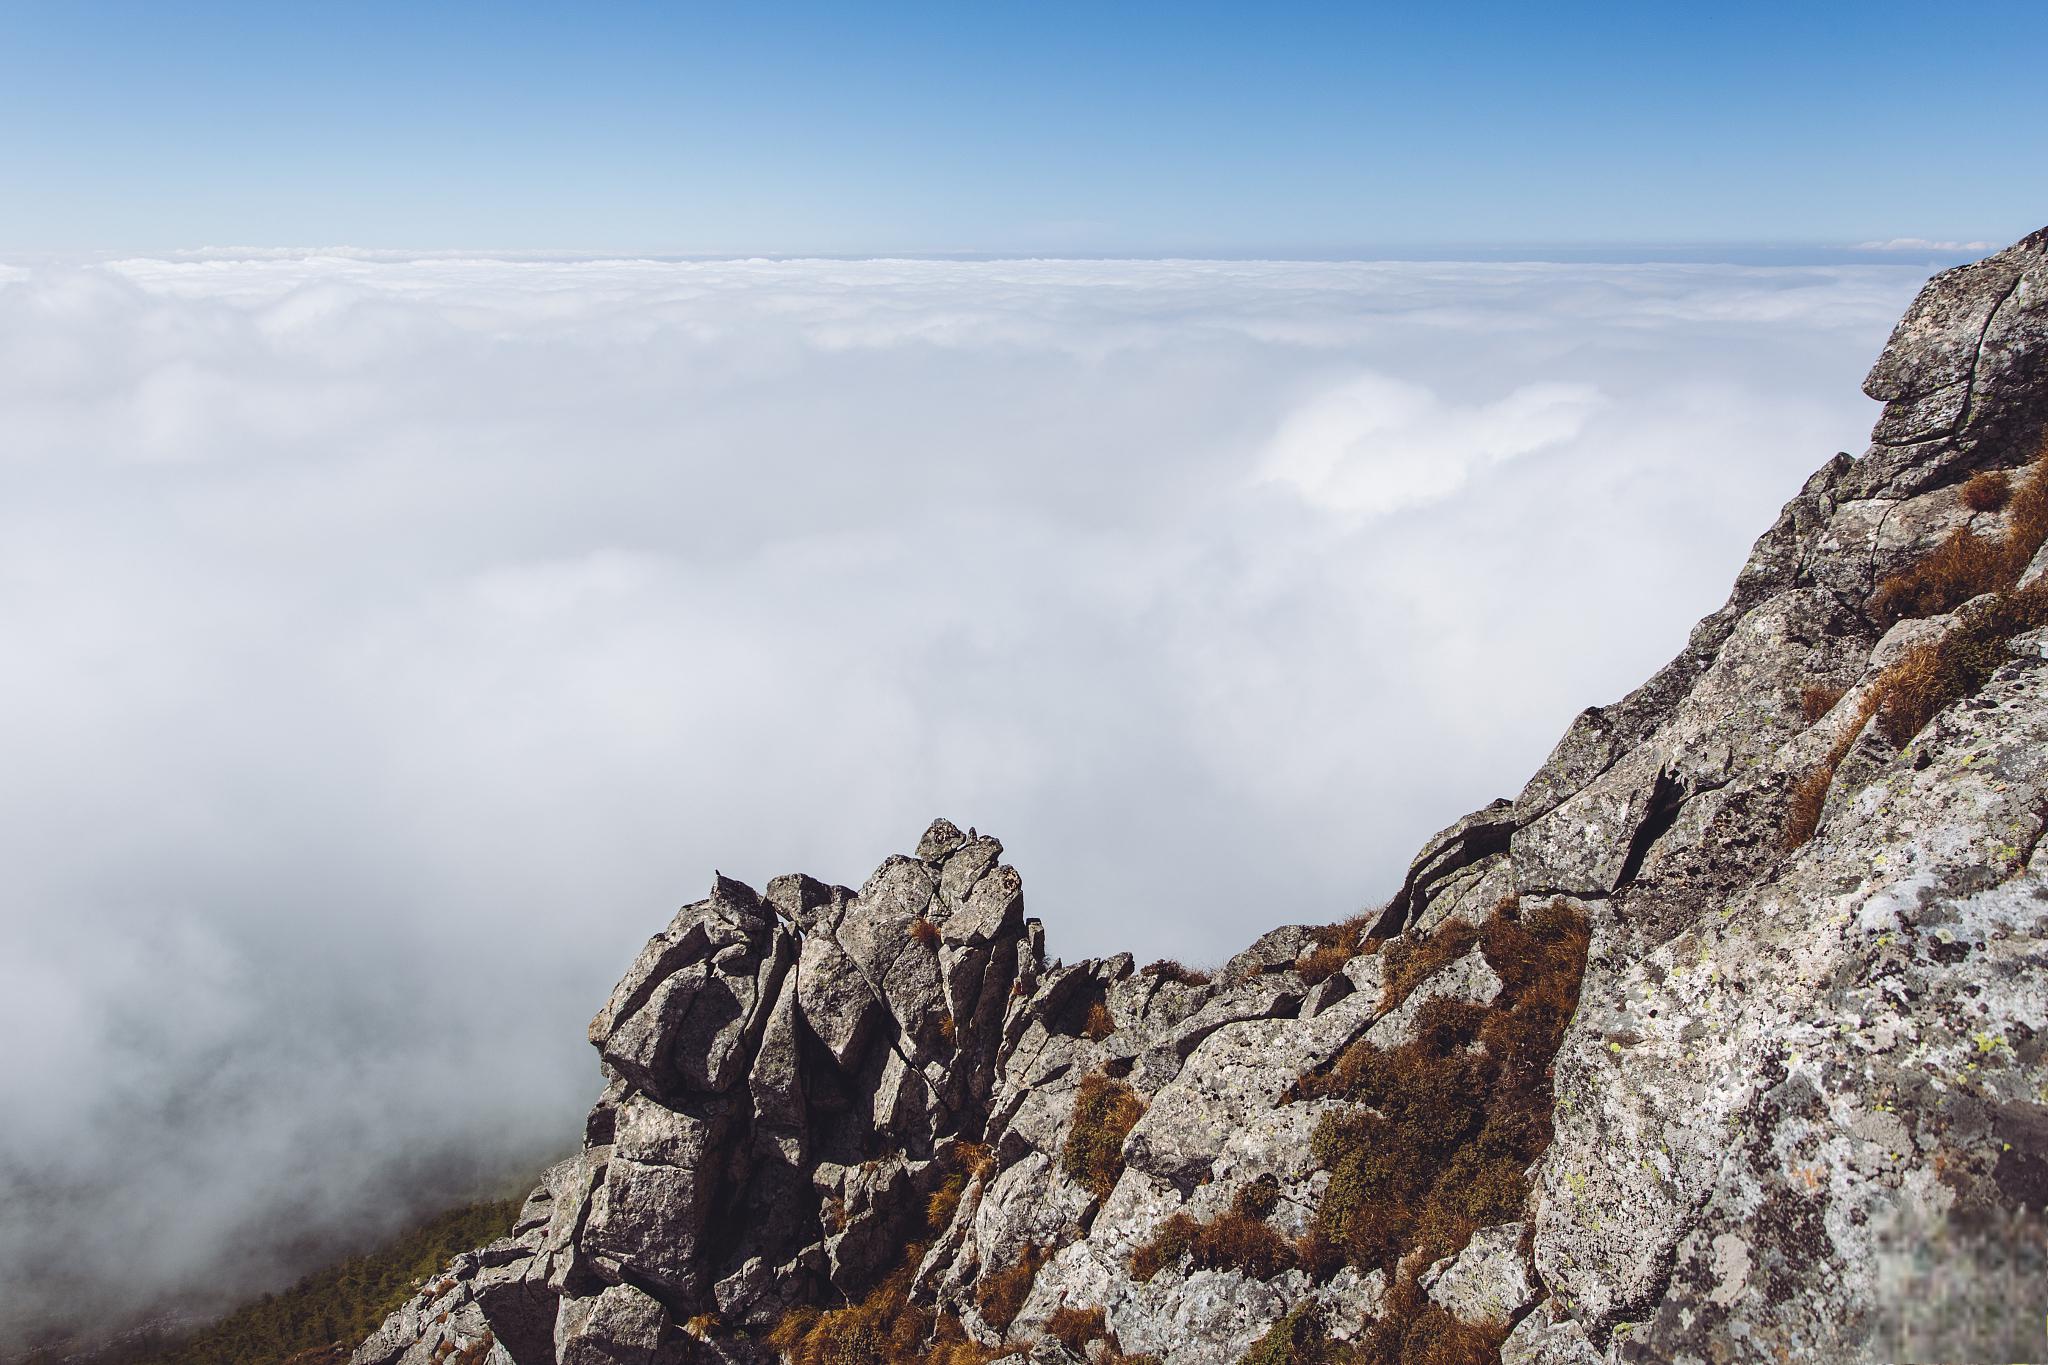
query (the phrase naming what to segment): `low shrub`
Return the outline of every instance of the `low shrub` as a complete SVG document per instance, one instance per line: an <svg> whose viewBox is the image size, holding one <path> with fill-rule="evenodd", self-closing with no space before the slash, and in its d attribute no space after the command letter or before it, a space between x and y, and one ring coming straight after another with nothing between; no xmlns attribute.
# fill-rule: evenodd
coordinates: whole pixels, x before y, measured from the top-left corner
<svg viewBox="0 0 2048 1365"><path fill-rule="evenodd" d="M1241 1365L1327 1365L1337 1359L1314 1304L1300 1304L1277 1322L1241 1357Z"/></svg>
<svg viewBox="0 0 2048 1365"><path fill-rule="evenodd" d="M1116 1022L1106 1003L1098 1000L1090 1004L1083 1020L1081 1034L1091 1041L1101 1041L1115 1032Z"/></svg>
<svg viewBox="0 0 2048 1365"><path fill-rule="evenodd" d="M1160 1271L1189 1256L1195 1269L1230 1269L1264 1281L1300 1264L1297 1246L1264 1221L1277 1201L1277 1185L1256 1181L1239 1190L1230 1208L1205 1224L1180 1211L1168 1217L1132 1255L1131 1276L1137 1283L1149 1282Z"/></svg>
<svg viewBox="0 0 2048 1365"><path fill-rule="evenodd" d="M1817 722L1830 712L1846 692L1846 687L1824 684L1812 684L1805 687L1800 694L1799 707L1802 719L1809 726Z"/></svg>
<svg viewBox="0 0 2048 1365"><path fill-rule="evenodd" d="M1156 976L1166 981L1191 986L1208 985L1213 979L1213 973L1190 967L1180 961L1172 959L1160 959L1141 969L1141 975Z"/></svg>
<svg viewBox="0 0 2048 1365"><path fill-rule="evenodd" d="M2007 644L2017 635L2048 624L2048 577L2020 589L2003 593L1969 613L1938 640L1915 647L1882 672L1873 687L1875 713L1886 738L1900 746L1912 739L1938 712L1954 702L1975 694L2008 658Z"/></svg>
<svg viewBox="0 0 2048 1365"><path fill-rule="evenodd" d="M1076 1093L1069 1132L1061 1156L1062 1171L1100 1199L1107 1198L1123 1169L1122 1146L1145 1109L1131 1085L1098 1072L1084 1077Z"/></svg>
<svg viewBox="0 0 2048 1365"><path fill-rule="evenodd" d="M2017 582L2048 537L2048 443L2016 487L2003 471L1980 472L1962 487L1962 502L1976 511L2008 510L2005 534L1995 542L1960 528L1917 564L1885 580L1871 600L1871 614L1881 623L1950 611L1989 593L1993 597L1968 613L1940 639L1911 649L1875 678L1858 711L1821 764L1795 781L1788 797L1783 839L1787 849L1801 846L1813 837L1839 764L1866 723L1875 717L1885 738L1898 746L1909 742L1941 709L1978 691L2007 658L2007 645L2016 634L2048 624L2048 579L2018 589ZM1840 691L1809 687L1801 696L1801 712L1810 725L1840 700Z"/></svg>
<svg viewBox="0 0 2048 1365"><path fill-rule="evenodd" d="M1389 1011L1401 1005L1417 986L1443 967L1465 955L1479 938L1479 929L1461 918L1444 921L1434 932L1424 936L1399 938L1391 941L1380 951L1386 963L1381 1008Z"/></svg>
<svg viewBox="0 0 2048 1365"><path fill-rule="evenodd" d="M1314 930L1315 945L1297 960L1296 969L1308 984L1316 985L1334 975L1356 956L1373 951L1375 945L1367 938L1377 915L1369 912L1332 925L1321 926Z"/></svg>
<svg viewBox="0 0 2048 1365"><path fill-rule="evenodd" d="M1976 596L1998 590L2015 576L2003 544L1982 538L1967 528L1959 528L1919 561L1885 579L1868 604L1872 617L1884 627L1910 617L1923 617L1946 612Z"/></svg>
<svg viewBox="0 0 2048 1365"><path fill-rule="evenodd" d="M1884 580L1870 601L1872 618L1887 626L1901 619L1947 612L1976 596L2011 589L2048 537L2048 443L2015 488L2008 483L2006 528L1999 540L1981 538L1967 528L1959 528L1920 561ZM1981 474L1965 485L1965 502L1970 497L1968 489L1987 476Z"/></svg>
<svg viewBox="0 0 2048 1365"><path fill-rule="evenodd" d="M1413 1040L1388 1050L1362 1039L1348 1047L1328 1072L1304 1077L1295 1087L1296 1096L1344 1098L1356 1103L1325 1115L1312 1136L1312 1156L1330 1177L1302 1252L1320 1274L1347 1262L1363 1269L1385 1267L1392 1279L1405 1255L1419 1248L1429 1262L1459 1250L1476 1228L1518 1217L1528 1193L1524 1172L1550 1142L1552 1099L1549 1065L1575 1009L1591 932L1583 916L1561 900L1530 911L1510 898L1480 927L1449 923L1436 935L1453 943L1424 953L1425 939L1405 953L1399 974L1412 978L1401 997L1427 974L1420 963L1452 961L1476 943L1504 985L1491 1007L1438 998L1419 1010Z"/></svg>
<svg viewBox="0 0 2048 1365"><path fill-rule="evenodd" d="M1050 1254L1045 1247L1026 1246L1016 1261L1005 1267L982 1274L975 1291L976 1308L983 1320L998 1332L1007 1331L1026 1300L1037 1274Z"/></svg>
<svg viewBox="0 0 2048 1365"><path fill-rule="evenodd" d="M1046 1335L1058 1340L1069 1350L1077 1354L1083 1353L1089 1342L1106 1339L1108 1335L1105 1311L1099 1307L1083 1309L1063 1304L1050 1318L1046 1327Z"/></svg>
<svg viewBox="0 0 2048 1365"><path fill-rule="evenodd" d="M1835 766L1825 762L1798 780L1791 790L1783 833L1783 843L1789 849L1800 847L1810 840L1816 831L1834 778Z"/></svg>
<svg viewBox="0 0 2048 1365"><path fill-rule="evenodd" d="M2048 543L2048 442L2045 442L2025 478L2015 486L2006 509L2007 539L2013 555L2022 557L2021 569L2043 543Z"/></svg>
<svg viewBox="0 0 2048 1365"><path fill-rule="evenodd" d="M956 1318L910 1299L910 1281L931 1243L916 1240L905 1247L891 1270L859 1300L835 1309L795 1308L784 1314L765 1336L791 1365L987 1365L1007 1352L974 1343ZM927 1201L924 1233L933 1237L951 1223L970 1175L986 1171L993 1158L992 1150L982 1144L960 1143L945 1150L946 1176ZM1043 1257L1040 1252L1023 1275L1008 1316L1020 1306ZM825 1223L844 1225L844 1203L836 1198L828 1202ZM694 1318L685 1328L700 1336L718 1325L715 1317ZM998 1332L1007 1328L1009 1316L996 1325Z"/></svg>
<svg viewBox="0 0 2048 1365"><path fill-rule="evenodd" d="M832 1310L801 1308L787 1313L766 1335L766 1343L781 1353L789 1365L985 1365L1011 1352L1008 1347L988 1347L972 1341L956 1318L912 1302L909 1287L915 1255L855 1304ZM911 1248L921 1255L922 1246Z"/></svg>
<svg viewBox="0 0 2048 1365"><path fill-rule="evenodd" d="M908 927L908 935L915 942L924 947L934 949L939 946L941 939L940 929L932 920L922 917L912 919Z"/></svg>
<svg viewBox="0 0 2048 1365"><path fill-rule="evenodd" d="M1501 1347L1508 1334L1508 1325L1496 1320L1473 1324L1460 1320L1429 1299L1412 1275L1402 1274L1392 1281L1381 1315L1344 1356L1346 1365L1498 1365Z"/></svg>
<svg viewBox="0 0 2048 1365"><path fill-rule="evenodd" d="M1979 472L1961 486L1960 499L1965 506L1973 511L1986 513L1999 511L2005 507L2011 495L2010 476L2002 469Z"/></svg>

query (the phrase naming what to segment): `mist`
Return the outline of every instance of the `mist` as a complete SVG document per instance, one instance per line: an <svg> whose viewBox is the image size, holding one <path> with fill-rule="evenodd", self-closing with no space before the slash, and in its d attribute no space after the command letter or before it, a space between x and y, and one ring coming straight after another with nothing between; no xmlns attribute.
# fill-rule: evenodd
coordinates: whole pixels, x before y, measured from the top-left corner
<svg viewBox="0 0 2048 1365"><path fill-rule="evenodd" d="M1388 895L1422 838L1524 780L1581 706L1613 700L1679 649L1785 499L1836 449L1860 450L1877 409L1856 387L1925 268L1411 263L413 260L285 253L0 265L0 724L0 1031L0 1282L0 1341L170 1302L217 1306L279 1285L316 1255L574 1148L600 1077L581 1030L639 944L722 871L756 884L794 869L855 885L939 814L1002 837L1057 956L1118 952L1214 963L1278 922L1335 920Z"/></svg>

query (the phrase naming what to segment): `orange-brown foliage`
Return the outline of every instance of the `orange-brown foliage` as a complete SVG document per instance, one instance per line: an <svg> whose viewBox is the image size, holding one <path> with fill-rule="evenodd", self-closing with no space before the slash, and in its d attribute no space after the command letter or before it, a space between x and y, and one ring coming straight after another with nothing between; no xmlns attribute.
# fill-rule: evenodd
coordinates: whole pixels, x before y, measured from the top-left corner
<svg viewBox="0 0 2048 1365"><path fill-rule="evenodd" d="M1800 713L1804 722L1810 726L1828 714L1846 692L1846 687L1824 684L1810 684L1802 690L1799 700Z"/></svg>
<svg viewBox="0 0 2048 1365"><path fill-rule="evenodd" d="M1296 964L1296 969L1308 984L1314 985L1336 974L1352 959L1374 949L1367 936L1377 916L1369 912L1332 925L1322 926L1314 930L1316 946L1303 954Z"/></svg>
<svg viewBox="0 0 2048 1365"><path fill-rule="evenodd" d="M1788 804L1783 839L1786 848L1796 848L1808 842L1816 831L1834 776L1834 764L1823 764L1805 775L1793 786Z"/></svg>
<svg viewBox="0 0 2048 1365"><path fill-rule="evenodd" d="M1142 975L1156 976L1165 981L1193 986L1208 985L1213 980L1213 973L1190 967L1179 961L1171 959L1160 959L1140 970Z"/></svg>
<svg viewBox="0 0 2048 1365"><path fill-rule="evenodd" d="M911 920L908 929L909 938L926 948L935 948L940 944L941 934L937 924L926 918L921 917Z"/></svg>
<svg viewBox="0 0 2048 1365"><path fill-rule="evenodd" d="M1188 1255L1196 1269L1233 1269L1263 1281L1301 1263L1296 1246L1265 1221L1277 1198L1277 1186L1258 1181L1238 1190L1231 1207L1205 1224L1183 1213L1174 1213L1156 1228L1152 1237L1132 1253L1131 1277L1142 1284Z"/></svg>
<svg viewBox="0 0 2048 1365"><path fill-rule="evenodd" d="M1978 473L1962 485L1959 496L1962 503L1972 511L1989 513L2001 510L2008 502L2011 492L2010 476L2003 470L1991 470Z"/></svg>
<svg viewBox="0 0 2048 1365"><path fill-rule="evenodd" d="M1880 674L1872 689L1875 711L1885 736L1897 745L1909 741L1944 707L1976 692L2008 658L2007 644L2015 635L2048 624L2048 579L2040 579L2023 589L2004 593L1970 613L1938 640L1911 649Z"/></svg>
<svg viewBox="0 0 2048 1365"><path fill-rule="evenodd" d="M1058 1340L1076 1355L1082 1353L1089 1342L1107 1339L1106 1311L1099 1307L1084 1309L1062 1304L1047 1322L1046 1334Z"/></svg>
<svg viewBox="0 0 2048 1365"><path fill-rule="evenodd" d="M976 1290L976 1307L984 1321L999 1332L1007 1330L1028 1296L1037 1274L1049 1254L1044 1247L1027 1246L1013 1264L982 1275Z"/></svg>
<svg viewBox="0 0 2048 1365"><path fill-rule="evenodd" d="M1909 617L1923 617L1949 611L1973 597L2002 588L2017 574L2009 573L2010 561L2003 544L1980 537L1968 528L1959 528L1915 564L1886 578L1870 601L1871 615L1884 626Z"/></svg>
<svg viewBox="0 0 2048 1365"><path fill-rule="evenodd" d="M1386 963L1381 1009L1388 1010L1398 1007L1418 985L1443 967L1463 956L1479 938L1479 930L1463 919L1446 920L1429 935L1391 940L1380 952Z"/></svg>
<svg viewBox="0 0 2048 1365"><path fill-rule="evenodd" d="M1331 1175L1304 1251L1325 1271L1343 1262L1395 1272L1406 1253L1421 1248L1429 1261L1457 1251L1477 1228L1517 1217L1528 1194L1523 1172L1550 1142L1552 1097L1548 1066L1575 1009L1590 934L1585 918L1561 900L1531 911L1508 899L1480 927L1444 925L1454 944L1423 953L1424 939L1400 963L1404 995L1426 974L1422 962L1447 963L1476 942L1504 985L1491 1007L1437 998L1418 1012L1414 1040L1390 1050L1360 1039L1345 1051L1328 1073L1301 1078L1297 1095L1342 1097L1358 1103L1324 1117L1312 1139L1312 1154Z"/></svg>
<svg viewBox="0 0 2048 1365"><path fill-rule="evenodd" d="M1881 624L1948 611L1977 595L2011 589L2048 536L2048 444L2044 447L2016 487L2008 486L2005 535L1993 542L1960 527L1919 562L1887 578L1870 600L1871 613ZM1971 495L1969 489L1988 476L1980 474L1965 485L1965 502Z"/></svg>
<svg viewBox="0 0 2048 1365"><path fill-rule="evenodd" d="M1065 1173L1099 1198L1107 1198L1123 1169L1122 1144L1145 1110L1143 1104L1129 1084L1098 1072L1083 1078L1077 1091L1069 1131L1060 1160Z"/></svg>

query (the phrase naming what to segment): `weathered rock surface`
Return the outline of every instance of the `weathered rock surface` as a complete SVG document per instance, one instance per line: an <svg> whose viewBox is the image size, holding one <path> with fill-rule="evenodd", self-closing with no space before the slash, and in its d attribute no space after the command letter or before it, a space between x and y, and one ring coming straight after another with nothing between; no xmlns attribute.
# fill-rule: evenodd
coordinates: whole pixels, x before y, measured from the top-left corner
<svg viewBox="0 0 2048 1365"><path fill-rule="evenodd" d="M1726 605L1698 624L1682 654L1626 699L1581 713L1523 792L1458 821L1426 846L1362 940L1290 926L1266 934L1209 982L1109 961L1053 963L997 841L940 821L855 891L792 875L756 891L724 878L650 942L590 1026L607 1083L578 1156L550 1171L507 1238L458 1259L356 1351L355 1365L420 1365L468 1350L501 1365L773 1360L763 1335L793 1307L835 1307L907 1268L911 1295L984 1345L1038 1360L1102 1358L1109 1347L1195 1365L1234 1363L1279 1320L1306 1307L1335 1342L1361 1338L1393 1301L1391 1270L1454 1318L1509 1328L1502 1358L1518 1362L2041 1359L2048 1261L2048 631L2021 635L1986 684L1896 747L1858 706L1882 670L1913 644L1958 628L1956 614L1882 625L1869 608L1874 588L1962 525L2000 535L2005 515L1963 507L1957 486L1979 470L2021 470L2048 432L2048 231L1928 284L1865 383L1886 406L1867 454L1824 464L1758 542ZM1593 932L1578 1008L1555 1059L1554 1139L1534 1168L1520 1220L1483 1228L1433 1266L1247 1269L1180 1258L1139 1280L1131 1259L1175 1213L1207 1225L1255 1189L1264 1222L1288 1240L1309 1232L1330 1178L1313 1136L1334 1105L1298 1089L1362 1039L1391 1050L1447 1011L1496 1009L1504 981L1481 949L1460 947L1397 993L1382 942L1462 944L1498 902L1513 897L1566 897ZM1083 1079L1111 1077L1143 1107L1105 1184L1079 1179L1067 1154ZM1794 786L1839 752L1816 833L1794 847L1784 835ZM1078 1353L1040 1336L1061 1309L1102 1310L1106 1336ZM981 1289L1020 1263L1029 1279L1000 1329ZM1308 970L1317 952L1357 950L1339 970Z"/></svg>

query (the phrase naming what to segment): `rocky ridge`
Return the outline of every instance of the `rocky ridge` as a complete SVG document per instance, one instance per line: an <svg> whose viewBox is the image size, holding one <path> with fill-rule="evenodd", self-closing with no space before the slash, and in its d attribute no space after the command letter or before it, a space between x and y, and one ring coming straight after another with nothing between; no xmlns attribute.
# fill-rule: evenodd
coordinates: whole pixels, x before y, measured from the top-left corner
<svg viewBox="0 0 2048 1365"><path fill-rule="evenodd" d="M1930 282L1898 326L1864 386L1886 404L1866 454L1824 464L1756 544L1729 597L1666 668L1617 704L1582 712L1522 793L1463 818L1427 844L1386 906L1344 926L1275 928L1211 976L1119 958L1053 961L997 840L939 821L856 891L790 875L758 891L724 878L649 943L590 1026L606 1080L578 1155L548 1172L507 1237L457 1259L356 1351L353 1365L636 1365L705 1361L1165 1361L1183 1365L1406 1359L1576 1362L2040 1358L2048 1249L2048 852L2048 558L2029 529L2048 502L2048 317L2048 231ZM1934 581L1927 566L1981 551L1987 564Z"/></svg>

